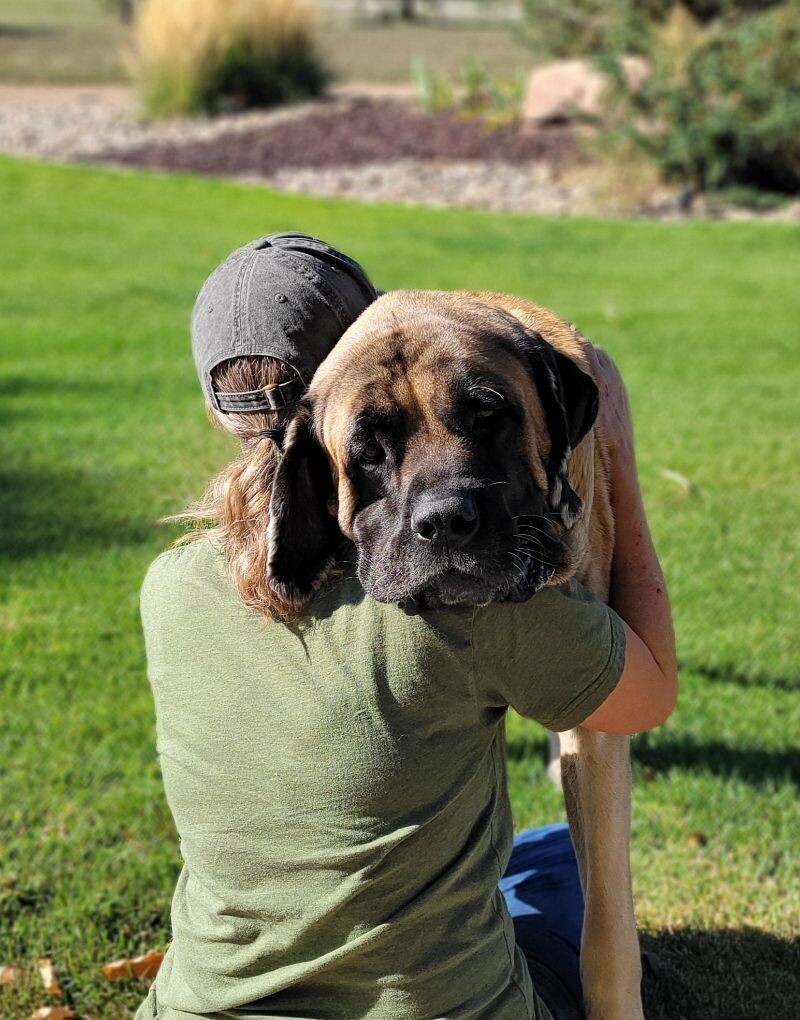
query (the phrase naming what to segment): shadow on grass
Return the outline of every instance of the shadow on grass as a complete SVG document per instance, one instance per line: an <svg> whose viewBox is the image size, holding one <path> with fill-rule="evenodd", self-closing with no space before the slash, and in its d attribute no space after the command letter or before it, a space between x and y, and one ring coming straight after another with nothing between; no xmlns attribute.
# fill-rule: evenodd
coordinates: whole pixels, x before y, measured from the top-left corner
<svg viewBox="0 0 800 1020"><path fill-rule="evenodd" d="M731 684L743 687L751 687L756 686L788 691L800 691L800 677L786 677L740 671L730 664L722 667L696 665L681 663L681 669L694 674L712 682Z"/></svg>
<svg viewBox="0 0 800 1020"><path fill-rule="evenodd" d="M800 1002L800 939L782 938L753 928L715 930L677 929L661 932L647 932L640 935L645 958L643 989L646 1020L752 1020L755 1016L774 1020L795 1020Z"/></svg>
<svg viewBox="0 0 800 1020"><path fill-rule="evenodd" d="M59 34L59 29L55 27L46 25L29 25L7 24L0 23L0 39L7 38L12 38L21 39L48 36Z"/></svg>
<svg viewBox="0 0 800 1020"><path fill-rule="evenodd" d="M120 500L120 514L108 515L109 492L119 488L119 483L112 480L103 482L76 471L40 473L32 471L0 471L0 561L13 562L45 554L59 553L68 550L137 545L145 541L152 532L154 523L135 516L124 516L124 502Z"/></svg>
<svg viewBox="0 0 800 1020"><path fill-rule="evenodd" d="M696 742L689 738L664 739L660 735L651 741L650 735L646 733L633 738L631 752L633 762L661 773L690 770L710 773L724 778L736 778L753 785L789 781L800 787L800 754L792 747L770 749L732 745L719 741ZM547 760L548 746L544 731L536 727L514 735L507 740L507 756L509 761L518 762L536 759Z"/></svg>
<svg viewBox="0 0 800 1020"><path fill-rule="evenodd" d="M632 759L659 772L690 769L728 778L737 778L755 785L774 781L779 782L788 780L800 786L800 755L795 748L788 747L772 749L730 745L722 742L710 741L699 743L687 738L663 739L650 743L647 733L635 738L632 744Z"/></svg>
<svg viewBox="0 0 800 1020"><path fill-rule="evenodd" d="M0 397L15 397L31 394L35 397L54 394L62 395L66 393L97 395L99 386L97 382L92 379L60 376L54 378L39 375L35 380L23 375L7 375L0 378ZM108 389L108 381L103 381L102 386L103 391Z"/></svg>

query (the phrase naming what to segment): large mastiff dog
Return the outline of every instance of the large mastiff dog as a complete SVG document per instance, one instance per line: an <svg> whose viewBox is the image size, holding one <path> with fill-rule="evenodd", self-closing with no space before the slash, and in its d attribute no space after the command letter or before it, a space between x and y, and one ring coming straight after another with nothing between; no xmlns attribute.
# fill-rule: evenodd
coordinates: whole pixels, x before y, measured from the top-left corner
<svg viewBox="0 0 800 1020"><path fill-rule="evenodd" d="M342 534L355 545L358 575L366 592L379 601L432 606L529 599L542 585L555 584L575 575L600 598L607 599L614 538L604 437L595 424L599 393L592 376L595 352L576 330L547 310L506 295L490 293L403 291L382 296L356 321L316 373L306 405L291 426L273 494L271 573L273 585L290 601L303 602L334 566ZM586 900L581 965L587 1013L591 1019L630 1020L641 1016L639 952L633 910L629 861L630 779L628 739L579 729L561 735L563 788Z"/></svg>

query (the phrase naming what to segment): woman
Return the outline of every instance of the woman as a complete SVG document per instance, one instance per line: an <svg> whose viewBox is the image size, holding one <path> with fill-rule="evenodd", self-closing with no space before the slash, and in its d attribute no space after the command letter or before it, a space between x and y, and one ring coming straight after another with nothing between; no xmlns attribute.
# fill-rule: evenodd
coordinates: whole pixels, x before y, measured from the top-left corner
<svg viewBox="0 0 800 1020"><path fill-rule="evenodd" d="M675 675L669 607L638 494L629 414L622 384L609 362L600 363L603 425L613 452L614 505L620 536L614 558L614 598L626 622L575 583L543 590L523 605L485 607L480 648L473 638L475 614L452 609L412 613L370 601L346 570L320 590L305 617L296 620L270 587L267 557L271 488L286 424L318 364L376 293L357 263L307 235L283 234L262 239L234 253L207 281L193 315L193 352L213 420L243 441L242 455L213 480L204 501L184 517L209 527L154 561L142 590L142 612L166 793L181 839L184 864L172 906L173 943L138 1019L257 1017L531 1020L582 1016L578 953L583 906L576 864L565 825L529 830L512 841L501 737L504 711L489 710L476 665L481 656L501 656L510 635L531 666L508 678L523 694L539 661L547 660L558 681L543 712L549 725L635 732L664 720L674 704Z"/></svg>

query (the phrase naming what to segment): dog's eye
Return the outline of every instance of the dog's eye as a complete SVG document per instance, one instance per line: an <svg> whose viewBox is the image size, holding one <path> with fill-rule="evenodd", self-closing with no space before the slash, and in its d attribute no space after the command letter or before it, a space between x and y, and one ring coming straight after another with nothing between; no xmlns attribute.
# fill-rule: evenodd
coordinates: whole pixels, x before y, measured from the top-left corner
<svg viewBox="0 0 800 1020"><path fill-rule="evenodd" d="M359 455L360 462L366 465L376 465L382 462L385 458L385 452L381 444L374 440L367 443L362 449Z"/></svg>
<svg viewBox="0 0 800 1020"><path fill-rule="evenodd" d="M467 419L471 427L481 428L498 423L509 407L502 393L488 386L478 386L468 396L466 409Z"/></svg>
<svg viewBox="0 0 800 1020"><path fill-rule="evenodd" d="M499 421L507 409L506 403L501 398L491 402L481 402L474 405L472 412L475 425L480 426L486 426Z"/></svg>

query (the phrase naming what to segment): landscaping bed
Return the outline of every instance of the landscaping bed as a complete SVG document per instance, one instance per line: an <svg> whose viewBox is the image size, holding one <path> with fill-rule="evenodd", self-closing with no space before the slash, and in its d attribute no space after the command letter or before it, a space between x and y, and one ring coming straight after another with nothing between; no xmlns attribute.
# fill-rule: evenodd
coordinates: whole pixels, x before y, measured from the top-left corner
<svg viewBox="0 0 800 1020"><path fill-rule="evenodd" d="M219 133L212 138L165 141L145 140L139 145L104 152L101 158L128 165L216 174L270 176L291 168L351 167L401 160L434 160L448 162L500 161L513 164L543 162L559 168L579 158L574 132L565 126L529 131L512 124L493 126L483 119L462 117L447 113L428 114L399 99L363 99L327 104L316 104L304 115L279 123Z"/></svg>
<svg viewBox="0 0 800 1020"><path fill-rule="evenodd" d="M130 166L232 176L270 184L282 190L328 196L419 204L564 214L575 211L582 196L580 187L568 186L561 179L562 171L584 161L574 130L564 126L533 130L514 124L493 125L485 120L444 113L428 114L403 99L358 98L306 105L293 116L275 117L248 125L234 122L203 137L146 137L139 143L88 154L85 159Z"/></svg>
<svg viewBox="0 0 800 1020"><path fill-rule="evenodd" d="M565 124L539 127L441 112L423 113L407 88L350 86L335 88L328 99L245 113L150 122L141 120L132 92L121 86L40 87L0 85L0 152L57 161L79 161L229 176L297 193L423 205L567 215L745 218L800 219L800 201L758 211L699 197L688 209L677 186L666 187L636 163L612 164L596 156L579 128Z"/></svg>

